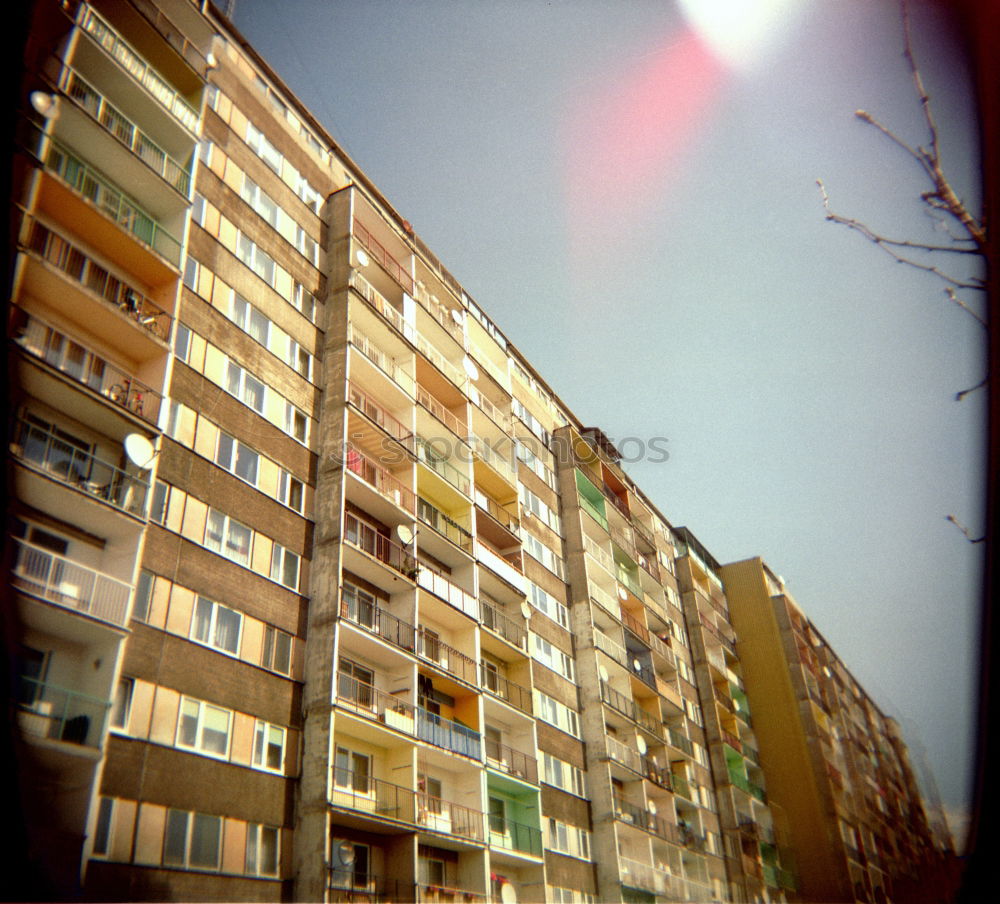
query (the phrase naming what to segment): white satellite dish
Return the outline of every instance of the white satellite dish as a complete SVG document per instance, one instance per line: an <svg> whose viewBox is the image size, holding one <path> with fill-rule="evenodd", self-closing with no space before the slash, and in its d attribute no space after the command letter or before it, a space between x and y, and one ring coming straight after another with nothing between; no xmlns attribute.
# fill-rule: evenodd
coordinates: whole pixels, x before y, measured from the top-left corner
<svg viewBox="0 0 1000 904"><path fill-rule="evenodd" d="M645 755L647 751L647 745L644 738L640 734L637 738L637 747L641 755Z"/></svg>
<svg viewBox="0 0 1000 904"><path fill-rule="evenodd" d="M637 659L633 659L633 666L636 671L640 671L641 669L641 664L639 660Z"/></svg>
<svg viewBox="0 0 1000 904"><path fill-rule="evenodd" d="M467 355L463 359L462 364L463 368L468 376L473 380L477 380L480 374L478 368L473 360Z"/></svg>
<svg viewBox="0 0 1000 904"><path fill-rule="evenodd" d="M627 600L628 596L625 590L620 586L618 586L617 591L618 595L621 600Z"/></svg>
<svg viewBox="0 0 1000 904"><path fill-rule="evenodd" d="M517 900L517 895L513 884L506 882L501 887L500 897L503 904L516 904Z"/></svg>
<svg viewBox="0 0 1000 904"><path fill-rule="evenodd" d="M526 620L530 620L531 616L531 607L526 601L522 601L520 607L521 612L523 616Z"/></svg>
<svg viewBox="0 0 1000 904"><path fill-rule="evenodd" d="M599 674L602 681L606 682L610 679L606 668L603 664L599 664Z"/></svg>
<svg viewBox="0 0 1000 904"><path fill-rule="evenodd" d="M33 108L46 119L50 119L55 116L57 109L57 99L51 94L40 90L32 91L29 97L30 102Z"/></svg>
<svg viewBox="0 0 1000 904"><path fill-rule="evenodd" d="M649 812L655 816L657 812L657 807L655 801L649 800L647 807Z"/></svg>
<svg viewBox="0 0 1000 904"><path fill-rule="evenodd" d="M450 309L450 314L453 320L457 325L461 326L463 323L463 318L461 313L456 309Z"/></svg>
<svg viewBox="0 0 1000 904"><path fill-rule="evenodd" d="M157 453L149 439L140 433L132 433L125 437L123 443L125 453L128 459L140 469L148 469Z"/></svg>
<svg viewBox="0 0 1000 904"><path fill-rule="evenodd" d="M404 524L402 524L397 526L395 530L398 538L404 546L408 546L413 541L414 533L410 527Z"/></svg>
<svg viewBox="0 0 1000 904"><path fill-rule="evenodd" d="M206 64L209 69L215 68L218 66L218 62L217 58L213 52L209 52L206 56Z"/></svg>
<svg viewBox="0 0 1000 904"><path fill-rule="evenodd" d="M354 863L356 855L354 844L345 840L338 844L335 851L342 865L349 866Z"/></svg>
<svg viewBox="0 0 1000 904"><path fill-rule="evenodd" d="M363 267L367 267L370 262L370 258L364 250L359 248L356 252L356 259L359 265Z"/></svg>

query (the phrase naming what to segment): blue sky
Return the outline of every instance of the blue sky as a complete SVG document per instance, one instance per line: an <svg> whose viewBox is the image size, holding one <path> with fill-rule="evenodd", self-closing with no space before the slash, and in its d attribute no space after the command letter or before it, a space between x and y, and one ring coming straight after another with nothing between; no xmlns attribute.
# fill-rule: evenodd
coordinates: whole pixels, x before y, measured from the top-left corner
<svg viewBox="0 0 1000 904"><path fill-rule="evenodd" d="M902 54L898 8L888 0L797 0L774 20L769 42L744 66L723 65L692 44L690 27L675 3L598 0L343 0L236 0L235 23L578 416L614 437L668 437L669 461L635 463L627 469L674 524L689 526L722 563L762 554L877 702L901 720L912 747L925 749L947 808L959 823L969 803L981 556L944 517L952 512L975 532L982 528L981 484L984 395L956 403L953 395L980 380L984 360L981 327L946 299L935 278L898 265L854 233L825 221L815 179L823 178L836 210L895 236L943 242L917 199L925 187L914 163L852 114L864 107L916 144L927 137ZM965 68L947 24L926 3L915 4L915 47L938 118L945 164L960 195L975 204L978 194L974 114Z"/></svg>

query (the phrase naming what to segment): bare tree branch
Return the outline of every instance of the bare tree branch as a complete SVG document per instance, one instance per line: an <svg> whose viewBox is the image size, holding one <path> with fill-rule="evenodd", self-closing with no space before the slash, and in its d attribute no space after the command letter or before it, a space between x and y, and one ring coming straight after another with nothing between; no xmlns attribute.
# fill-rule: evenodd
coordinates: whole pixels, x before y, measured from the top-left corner
<svg viewBox="0 0 1000 904"><path fill-rule="evenodd" d="M960 532L964 535L969 542L974 544L984 542L986 539L986 535L977 538L973 538L969 529L959 521L957 519L954 515L949 515L945 518L957 527Z"/></svg>
<svg viewBox="0 0 1000 904"><path fill-rule="evenodd" d="M985 319L976 312L963 300L958 297L954 289L950 287L944 290L949 299L964 310L978 322L984 329L988 331L989 327Z"/></svg>

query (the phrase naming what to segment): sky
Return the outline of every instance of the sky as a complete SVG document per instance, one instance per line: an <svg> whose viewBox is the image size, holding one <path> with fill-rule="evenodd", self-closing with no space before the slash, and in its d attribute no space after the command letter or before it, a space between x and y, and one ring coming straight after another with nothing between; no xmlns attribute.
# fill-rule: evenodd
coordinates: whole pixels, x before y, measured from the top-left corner
<svg viewBox="0 0 1000 904"><path fill-rule="evenodd" d="M235 24L579 418L619 441L628 471L674 525L687 525L721 563L761 555L874 699L901 722L914 757L926 756L960 844L971 797L982 545L972 545L945 517L952 513L977 537L983 530L984 392L957 402L954 394L980 381L985 361L982 327L944 295L940 280L895 262L855 232L826 221L816 179L823 179L834 209L891 236L942 244L949 238L922 209L923 175L901 150L853 115L863 107L915 145L928 137L904 59L898 6L891 0L766 0L741 4L700 0L285 0L236 0ZM951 25L934 5L914 0L914 48L938 122L944 165L958 194L977 210L979 192L974 103L965 62ZM668 461L643 460L641 451L652 437L667 438Z"/></svg>

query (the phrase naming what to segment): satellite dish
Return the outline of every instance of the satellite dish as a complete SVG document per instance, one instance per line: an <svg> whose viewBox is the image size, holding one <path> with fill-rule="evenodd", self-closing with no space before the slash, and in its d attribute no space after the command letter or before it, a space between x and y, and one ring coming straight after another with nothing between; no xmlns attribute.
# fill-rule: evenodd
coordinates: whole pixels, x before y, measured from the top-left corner
<svg viewBox="0 0 1000 904"><path fill-rule="evenodd" d="M410 527L404 524L402 524L397 526L395 530L398 538L404 546L408 546L413 541L414 533Z"/></svg>
<svg viewBox="0 0 1000 904"><path fill-rule="evenodd" d="M461 326L463 323L463 318L461 313L456 309L450 309L450 314L453 320L457 325Z"/></svg>
<svg viewBox="0 0 1000 904"><path fill-rule="evenodd" d="M354 863L356 855L354 844L345 840L340 842L336 846L334 851L343 866L350 866Z"/></svg>
<svg viewBox="0 0 1000 904"><path fill-rule="evenodd" d="M647 809L651 814L656 815L657 811L656 805L654 801L650 800L647 805Z"/></svg>
<svg viewBox="0 0 1000 904"><path fill-rule="evenodd" d="M148 469L157 453L147 436L137 433L132 433L125 437L123 443L125 453L128 459L140 469Z"/></svg>
<svg viewBox="0 0 1000 904"><path fill-rule="evenodd" d="M603 664L599 664L599 674L602 681L606 682L610 679L606 668Z"/></svg>
<svg viewBox="0 0 1000 904"><path fill-rule="evenodd" d="M359 265L363 267L368 267L370 260L367 254L364 250L359 248L356 252L356 259Z"/></svg>
<svg viewBox="0 0 1000 904"><path fill-rule="evenodd" d="M218 60L213 52L209 52L206 57L206 63L208 68L216 68L218 65Z"/></svg>
<svg viewBox="0 0 1000 904"><path fill-rule="evenodd" d="M462 364L463 368L468 376L473 380L477 380L480 374L478 368L473 360L467 355L463 359Z"/></svg>
<svg viewBox="0 0 1000 904"><path fill-rule="evenodd" d="M640 735L641 736L637 736L637 747L641 755L645 755L647 751L647 745L644 738Z"/></svg>
<svg viewBox="0 0 1000 904"><path fill-rule="evenodd" d="M526 620L530 620L531 616L531 607L526 601L522 601L520 606L521 612L523 616Z"/></svg>
<svg viewBox="0 0 1000 904"><path fill-rule="evenodd" d="M618 595L621 600L627 600L628 596L625 590L620 586L618 586L617 591Z"/></svg>
<svg viewBox="0 0 1000 904"><path fill-rule="evenodd" d="M637 659L633 659L633 666L636 671L640 671L641 669L641 664L639 660Z"/></svg>
<svg viewBox="0 0 1000 904"><path fill-rule="evenodd" d="M503 904L516 904L517 900L517 895L513 884L506 882L501 887L500 897Z"/></svg>
<svg viewBox="0 0 1000 904"><path fill-rule="evenodd" d="M37 90L32 92L29 97L30 102L33 108L46 119L50 119L54 117L57 109L57 99L52 95L43 91Z"/></svg>

